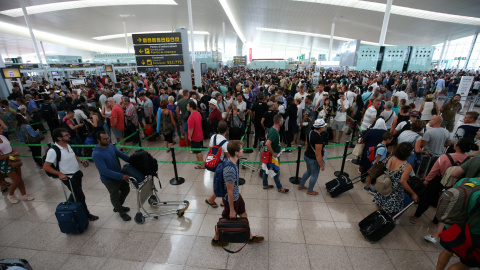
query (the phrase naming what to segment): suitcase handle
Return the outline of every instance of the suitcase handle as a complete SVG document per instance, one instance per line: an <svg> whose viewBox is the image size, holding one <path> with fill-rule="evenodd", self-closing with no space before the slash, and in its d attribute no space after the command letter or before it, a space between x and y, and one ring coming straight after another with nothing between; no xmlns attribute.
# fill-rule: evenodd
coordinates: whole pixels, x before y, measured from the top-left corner
<svg viewBox="0 0 480 270"><path fill-rule="evenodd" d="M71 177L67 177L68 182L69 182L71 193L73 196L75 202L77 201L73 191L73 187L71 181ZM68 198L63 184L62 182L62 187L64 195L65 195L66 201L68 201ZM61 180L64 181L66 180Z"/></svg>
<svg viewBox="0 0 480 270"><path fill-rule="evenodd" d="M410 204L409 204L404 208L400 211L394 216L391 218L394 220L400 215L406 211L409 207L415 203L413 200Z"/></svg>
<svg viewBox="0 0 480 270"><path fill-rule="evenodd" d="M224 248L223 249L227 252L231 254L234 254L240 252L247 244L246 242L239 250L235 251L234 251Z"/></svg>

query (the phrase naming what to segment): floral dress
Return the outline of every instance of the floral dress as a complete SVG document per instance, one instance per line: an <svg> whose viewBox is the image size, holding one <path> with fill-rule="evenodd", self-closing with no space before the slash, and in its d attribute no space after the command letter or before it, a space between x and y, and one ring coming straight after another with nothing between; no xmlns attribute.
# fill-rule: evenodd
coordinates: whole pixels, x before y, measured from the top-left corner
<svg viewBox="0 0 480 270"><path fill-rule="evenodd" d="M402 174L403 168L409 163L406 162L395 171L391 171L388 167L385 171L391 175L392 185L392 189L394 190L391 195L387 197L382 195L378 193L374 196L374 203L379 206L385 211L389 213L396 213L400 211L404 208L404 189L400 182Z"/></svg>

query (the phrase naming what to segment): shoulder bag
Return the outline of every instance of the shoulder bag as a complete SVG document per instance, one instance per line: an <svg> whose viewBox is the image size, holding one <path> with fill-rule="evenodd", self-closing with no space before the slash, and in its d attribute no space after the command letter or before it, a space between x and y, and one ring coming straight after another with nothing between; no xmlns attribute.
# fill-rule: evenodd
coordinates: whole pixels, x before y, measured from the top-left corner
<svg viewBox="0 0 480 270"><path fill-rule="evenodd" d="M391 194L399 188L401 184L399 183L395 189L393 189L391 176L398 172L398 171L403 169L403 168L407 162L404 163L404 164L400 166L397 170L391 173L387 173L387 166L385 166L385 170L383 174L378 177L374 186L375 190L380 194L386 197L390 196ZM388 164L388 160L387 162L384 164Z"/></svg>
<svg viewBox="0 0 480 270"><path fill-rule="evenodd" d="M41 142L46 137L40 132L39 131L39 135L36 137L31 136L28 132L26 128L26 124L24 124L25 134L24 136L29 144L37 144Z"/></svg>

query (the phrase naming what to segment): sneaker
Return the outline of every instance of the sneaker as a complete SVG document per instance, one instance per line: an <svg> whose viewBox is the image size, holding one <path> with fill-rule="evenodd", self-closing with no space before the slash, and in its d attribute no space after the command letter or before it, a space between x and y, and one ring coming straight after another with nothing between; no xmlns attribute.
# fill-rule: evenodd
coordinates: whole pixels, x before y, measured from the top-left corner
<svg viewBox="0 0 480 270"><path fill-rule="evenodd" d="M26 194L22 196L22 199L28 201L30 201L35 199L32 195L28 194Z"/></svg>
<svg viewBox="0 0 480 270"><path fill-rule="evenodd" d="M431 235L428 235L424 236L424 238L425 240L434 244L437 244L438 243L438 239L434 237Z"/></svg>
<svg viewBox="0 0 480 270"><path fill-rule="evenodd" d="M128 214L124 213L122 214L120 214L120 215L124 222L125 221L130 221L131 219L131 218Z"/></svg>
<svg viewBox="0 0 480 270"><path fill-rule="evenodd" d="M15 195L8 195L7 197L9 201L13 204L17 204L19 202L16 197Z"/></svg>
<svg viewBox="0 0 480 270"><path fill-rule="evenodd" d="M292 154L294 152L291 150L285 150L284 153L288 154Z"/></svg>
<svg viewBox="0 0 480 270"><path fill-rule="evenodd" d="M376 195L377 191L375 189L371 188L370 187L369 192L370 194L375 195Z"/></svg>
<svg viewBox="0 0 480 270"><path fill-rule="evenodd" d="M123 212L129 212L130 210L130 208L128 207L123 207ZM113 212L117 212L116 209L113 209Z"/></svg>
<svg viewBox="0 0 480 270"><path fill-rule="evenodd" d="M264 237L262 236L253 236L248 242L248 244L252 244L257 243L264 241Z"/></svg>
<svg viewBox="0 0 480 270"><path fill-rule="evenodd" d="M228 243L226 242L220 242L222 241L212 239L211 241L211 245L213 246L224 247L228 245Z"/></svg>

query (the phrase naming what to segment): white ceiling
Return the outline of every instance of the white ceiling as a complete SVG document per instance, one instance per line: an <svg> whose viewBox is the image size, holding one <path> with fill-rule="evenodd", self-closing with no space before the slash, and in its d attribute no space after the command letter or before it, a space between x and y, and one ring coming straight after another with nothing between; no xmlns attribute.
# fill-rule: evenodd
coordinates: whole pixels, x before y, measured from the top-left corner
<svg viewBox="0 0 480 270"><path fill-rule="evenodd" d="M331 23L335 23L335 37L353 39L377 43L379 39L384 14L381 12L345 6L345 4L357 0L300 0L225 0L247 42L246 47L254 47L254 58L262 57L258 52L267 54L262 58L279 57L296 52L308 53L311 45L315 54L328 52L329 38L308 36L308 33L330 36ZM64 10L28 15L33 29L47 33L36 32L37 40L43 40L47 54L64 54L87 55L98 52L126 52L124 37L99 41L91 38L96 37L123 33L122 14L135 15L126 19L127 32L145 32L168 31L189 26L187 0L174 0L178 5L138 5L104 6ZM411 45L422 46L440 44L446 39L455 39L474 34L480 30L480 26L473 24L463 24L391 14L385 43L391 45ZM219 0L192 0L194 31L206 31L211 35L194 35L195 51L218 49L223 52L223 38L222 21L226 26L226 55L236 55L236 46L241 43ZM3 58L35 53L23 16L15 17L0 14L0 52ZM393 5L421 10L479 18L480 10L480 0L458 0L454 1L442 0L394 0ZM0 11L20 8L20 3L16 0L1 0ZM61 0L25 0L26 6L65 2ZM335 51L345 41L334 39L333 48ZM303 34L278 33L282 30L303 32ZM277 33L258 30L260 28L276 29ZM387 0L368 0L372 2L385 4ZM48 36L47 32L58 36ZM17 28L7 24L23 27ZM129 37L130 49L132 45ZM134 0L139 3L143 0ZM111 2L106 0L97 1Z"/></svg>

